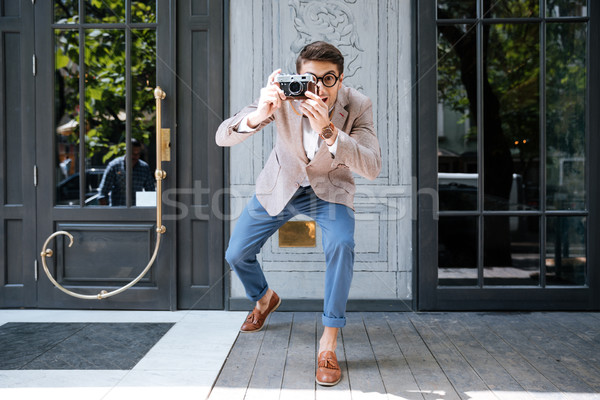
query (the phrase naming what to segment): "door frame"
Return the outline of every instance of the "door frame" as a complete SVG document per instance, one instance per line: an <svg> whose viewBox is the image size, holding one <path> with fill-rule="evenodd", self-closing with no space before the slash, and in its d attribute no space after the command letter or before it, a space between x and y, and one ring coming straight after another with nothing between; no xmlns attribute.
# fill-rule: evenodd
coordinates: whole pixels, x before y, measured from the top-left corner
<svg viewBox="0 0 600 400"><path fill-rule="evenodd" d="M36 22L35 43L37 63L35 107L36 135L36 163L38 167L37 208L37 250L47 237L58 228L58 223L99 224L106 229L118 229L124 225L141 225L155 224L155 208L120 208L110 209L98 207L55 207L54 202L55 184L53 175L55 143L53 107L48 107L48 99L54 99L54 53L53 2L37 2L34 9ZM140 309L165 310L176 308L176 255L174 249L176 241L176 221L164 221L166 232L161 239L161 244L157 259L148 274L146 285L137 285L121 294L101 301L81 300L70 297L53 287L45 275L40 261L38 267L38 308ZM172 141L176 149L175 118L176 97L175 88L175 50L172 44L175 40L175 0L157 2L156 47L160 56L157 60L157 84L168 94L162 104L162 128L170 128ZM100 288L109 290L124 285L119 281L105 288L88 282L69 286L70 290L87 294L97 294ZM174 189L176 185L176 170L174 162L163 162L162 169L166 171L167 177L163 182L163 190ZM48 259L49 267L57 280L55 264L59 256ZM48 246L56 251L65 243L61 237ZM115 24L115 28L131 29L128 24ZM164 213L173 212L173 208L163 204ZM151 239L153 248L156 233L152 227ZM172 151L172 160L176 160L176 154ZM135 28L144 25L136 24Z"/></svg>

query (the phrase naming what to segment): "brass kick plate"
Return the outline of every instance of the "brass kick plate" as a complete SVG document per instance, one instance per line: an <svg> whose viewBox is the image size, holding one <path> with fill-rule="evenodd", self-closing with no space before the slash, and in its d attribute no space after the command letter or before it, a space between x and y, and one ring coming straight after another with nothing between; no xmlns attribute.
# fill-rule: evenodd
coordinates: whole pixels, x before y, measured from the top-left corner
<svg viewBox="0 0 600 400"><path fill-rule="evenodd" d="M279 230L279 247L316 247L316 221L289 221L282 226Z"/></svg>
<svg viewBox="0 0 600 400"><path fill-rule="evenodd" d="M170 130L169 128L162 128L161 131L162 145L161 143L162 159L164 161L171 161L171 150L170 152L171 147Z"/></svg>

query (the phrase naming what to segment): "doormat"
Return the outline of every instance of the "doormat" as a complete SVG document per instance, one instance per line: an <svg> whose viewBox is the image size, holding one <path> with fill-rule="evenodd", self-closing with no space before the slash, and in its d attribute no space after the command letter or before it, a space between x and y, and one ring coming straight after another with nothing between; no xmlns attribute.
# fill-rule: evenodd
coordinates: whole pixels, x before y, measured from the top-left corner
<svg viewBox="0 0 600 400"><path fill-rule="evenodd" d="M175 324L169 323L8 323L0 326L0 370L128 370L133 368L145 355L168 331Z"/></svg>

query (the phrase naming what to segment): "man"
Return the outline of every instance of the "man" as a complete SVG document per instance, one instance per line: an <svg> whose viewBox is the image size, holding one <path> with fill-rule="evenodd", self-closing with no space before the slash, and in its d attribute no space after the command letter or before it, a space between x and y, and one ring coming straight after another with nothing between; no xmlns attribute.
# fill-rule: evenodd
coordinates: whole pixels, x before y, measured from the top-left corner
<svg viewBox="0 0 600 400"><path fill-rule="evenodd" d="M98 190L99 194L99 205L122 206L126 205L126 167L125 156L121 156L116 158L109 163L105 171ZM131 144L132 180L133 192L144 191L155 191L155 180L151 173L149 165L144 161L139 159L143 150L141 144L137 139L132 139ZM110 202L106 199L110 197Z"/></svg>
<svg viewBox="0 0 600 400"><path fill-rule="evenodd" d="M307 91L304 101L287 100L275 78L282 70L275 70L268 78L268 85L262 89L258 100L221 124L216 134L216 143L221 146L231 146L241 142L275 121L277 129L276 143L256 183L256 193L242 213L233 231L225 257L244 285L247 296L257 304L241 327L241 332L255 332L261 330L269 314L282 303L277 294L269 288L256 256L268 238L288 220L298 214L304 214L316 220L322 230L326 265L323 322L324 331L320 341L316 381L322 385L335 385L341 380L341 373L335 353L338 330L346 324L345 311L353 271L354 253L354 219L353 200L355 189L352 171L372 180L376 178L381 168L381 154L373 123L372 104L368 98L355 90L342 85L344 58L337 48L325 42L314 42L304 47L295 62L298 74L312 73L317 79L318 95Z"/></svg>

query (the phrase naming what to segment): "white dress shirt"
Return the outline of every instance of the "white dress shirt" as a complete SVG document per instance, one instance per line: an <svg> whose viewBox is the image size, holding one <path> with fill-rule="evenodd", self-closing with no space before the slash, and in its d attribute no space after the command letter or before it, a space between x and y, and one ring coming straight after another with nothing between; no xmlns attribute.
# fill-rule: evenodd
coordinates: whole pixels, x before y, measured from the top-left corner
<svg viewBox="0 0 600 400"><path fill-rule="evenodd" d="M323 140L318 133L313 130L307 117L302 117L303 145L308 159L312 161ZM240 124L237 131L241 133L248 133L254 131L254 129L250 128L247 123L248 117L245 117ZM331 146L327 146L331 154L335 157L338 141L337 136L335 141ZM309 186L310 184L307 176L306 176L300 186Z"/></svg>

